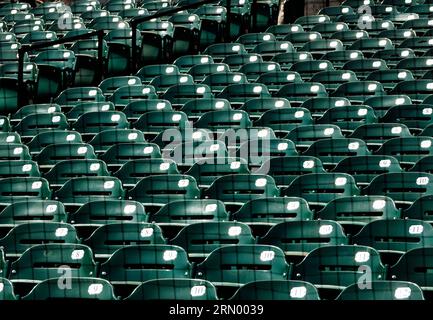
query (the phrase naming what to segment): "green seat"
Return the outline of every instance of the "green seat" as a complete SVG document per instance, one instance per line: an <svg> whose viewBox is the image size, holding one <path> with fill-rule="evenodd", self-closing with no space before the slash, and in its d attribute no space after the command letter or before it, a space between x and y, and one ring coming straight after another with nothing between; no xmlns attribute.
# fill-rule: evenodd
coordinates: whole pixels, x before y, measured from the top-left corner
<svg viewBox="0 0 433 320"><path fill-rule="evenodd" d="M270 60L279 63L282 70L290 70L293 64L294 64L301 61L309 61L313 60L313 56L308 52L290 52L286 53L277 54Z"/></svg>
<svg viewBox="0 0 433 320"><path fill-rule="evenodd" d="M134 143L132 142L141 143L146 141L143 134L141 131L133 129L107 129L109 130L104 130L94 136L89 142L90 145L92 145L96 153L106 152L109 148L115 145L123 143Z"/></svg>
<svg viewBox="0 0 433 320"><path fill-rule="evenodd" d="M286 256L304 256L313 250L320 247L332 245L343 245L348 244L348 240L341 227L337 222L329 220L313 220L309 221L294 221L282 222L275 225L262 237L258 239L258 243L276 246L283 250Z"/></svg>
<svg viewBox="0 0 433 320"><path fill-rule="evenodd" d="M394 106L399 105L411 104L412 102L411 98L406 95L398 95L390 94L385 96L373 96L364 100L364 104L372 107L379 118L383 117L390 108Z"/></svg>
<svg viewBox="0 0 433 320"><path fill-rule="evenodd" d="M401 60L408 58L413 58L416 56L414 51L410 48L396 48L394 49L380 50L375 52L372 57L372 58L385 60L388 66L392 68L396 66Z"/></svg>
<svg viewBox="0 0 433 320"><path fill-rule="evenodd" d="M306 51L310 52L313 56L314 57L320 58L325 54L328 52L339 51L344 50L344 46L342 42L340 40L336 39L318 39L310 41L307 42L297 50L302 51Z"/></svg>
<svg viewBox="0 0 433 320"><path fill-rule="evenodd" d="M317 157L323 163L324 167L332 167L342 160L348 157L359 156L365 156L370 154L370 153L365 142L359 139L351 138L338 138L334 139L322 139L313 143L302 155Z"/></svg>
<svg viewBox="0 0 433 320"><path fill-rule="evenodd" d="M245 48L247 51L251 51L255 46L261 43L269 42L274 41L276 40L275 36L270 33L264 32L262 33L249 33L239 36L235 42L243 44Z"/></svg>
<svg viewBox="0 0 433 320"><path fill-rule="evenodd" d="M329 71L321 71L314 74L311 79L312 82L319 82L323 84L328 91L332 91L336 89L340 84L347 82L354 81L358 80L356 73L350 70L333 70Z"/></svg>
<svg viewBox="0 0 433 320"><path fill-rule="evenodd" d="M108 99L113 102L117 108L124 108L129 102L148 99L157 99L158 97L154 87L149 85L144 85L138 84L140 85L129 85L123 86L115 90L113 94Z"/></svg>
<svg viewBox="0 0 433 320"><path fill-rule="evenodd" d="M366 245L376 249L380 252L401 254L415 248L427 247L431 247L433 240L432 236L433 232L433 227L428 223L420 220L404 219L397 219L393 220L379 220L373 221L364 226L358 234L354 235L353 240L353 244Z"/></svg>
<svg viewBox="0 0 433 320"><path fill-rule="evenodd" d="M339 97L314 97L316 98L311 98L302 103L301 107L308 109L314 118L319 118L329 109L336 107L346 107L351 105L351 102L347 98Z"/></svg>
<svg viewBox="0 0 433 320"><path fill-rule="evenodd" d="M311 31L309 30L307 31L305 26L303 26L303 27L305 31L301 32L292 32L287 34L283 39L283 41L289 41L297 51L301 51L302 50L298 50L303 47L306 43L310 41L314 41L322 39L322 37L320 33L315 31Z"/></svg>
<svg viewBox="0 0 433 320"><path fill-rule="evenodd" d="M142 100L132 101L126 105L122 111L127 117L129 121L137 120L142 114L152 111L159 111L157 110L166 111L172 111L172 107L170 102L166 100L160 99L148 99Z"/></svg>
<svg viewBox="0 0 433 320"><path fill-rule="evenodd" d="M54 188L63 186L69 179L77 177L81 177L106 176L110 176L106 165L103 161L95 159L76 159L74 160L64 160L56 163L44 176L49 182L51 187Z"/></svg>
<svg viewBox="0 0 433 320"><path fill-rule="evenodd" d="M385 61L380 59L375 59L372 58L368 59L361 59L349 61L345 63L341 68L345 70L350 70L356 73L358 79L362 80L366 79L368 75L375 71L380 70L387 70L388 68Z"/></svg>
<svg viewBox="0 0 433 320"><path fill-rule="evenodd" d="M330 95L336 97L345 97L351 101L351 102L364 104L367 99L374 96L386 95L382 84L376 81L355 81L353 82L348 82L342 84Z"/></svg>
<svg viewBox="0 0 433 320"><path fill-rule="evenodd" d="M323 116L316 120L316 123L321 124L332 124L337 125L341 129L343 133L350 133L352 132L362 125L374 123L378 120L373 109L367 105L350 105L352 106L334 107L327 110L323 115Z"/></svg>
<svg viewBox="0 0 433 320"><path fill-rule="evenodd" d="M15 132L0 132L0 143L5 144L14 143L18 143L18 144L22 142L19 134ZM6 121L3 122L6 128ZM0 124L1 122L1 117L0 119Z"/></svg>
<svg viewBox="0 0 433 320"><path fill-rule="evenodd" d="M419 104L410 104L406 105L400 105L392 107L388 110L386 114L382 117L381 121L385 122L394 123L400 123L405 125L411 130L415 133L419 133L423 129L433 123L433 119L431 115L433 105Z"/></svg>
<svg viewBox="0 0 433 320"><path fill-rule="evenodd" d="M85 244L92 248L92 250L96 259L109 258L116 250L129 246L135 246L152 245L165 244L165 240L162 235L160 227L155 224L127 222L128 223L111 223L99 226L91 235L88 239L84 240Z"/></svg>
<svg viewBox="0 0 433 320"><path fill-rule="evenodd" d="M278 41L279 40L283 39L286 34L290 33L299 32L303 32L304 30L302 26L298 24L279 24L277 25L272 25L265 31L274 34L274 35Z"/></svg>
<svg viewBox="0 0 433 320"><path fill-rule="evenodd" d="M78 244L64 244L52 243L48 244L34 245L24 252L19 259L12 263L11 268L11 272L9 278L12 282L30 282L37 283L47 279L57 278L66 272L72 277L89 277L96 276L95 270L96 265L93 259L93 255L90 248L84 245Z"/></svg>
<svg viewBox="0 0 433 320"><path fill-rule="evenodd" d="M116 77L112 77L104 79L99 85L99 87L102 91L105 96L109 96L113 94L118 88L125 86L136 85L141 84L141 79L136 76L118 76Z"/></svg>
<svg viewBox="0 0 433 320"><path fill-rule="evenodd" d="M200 258L207 257L214 250L227 245L241 245L248 244L250 245L255 243L255 239L252 235L250 228L246 224L239 222L209 222L195 223L185 226L169 243L182 247L188 254L189 258Z"/></svg>
<svg viewBox="0 0 433 320"><path fill-rule="evenodd" d="M304 82L302 83L293 83L285 85L276 93L276 96L288 99L291 103L299 105L311 98L318 97L327 97L328 94L324 85L320 83L314 82Z"/></svg>
<svg viewBox="0 0 433 320"><path fill-rule="evenodd" d="M179 75L161 75L154 78L150 83L151 86L153 86L158 94L163 94L169 88L174 85L176 85L180 83L185 84L194 84L194 81L191 75L181 74L177 74Z"/></svg>
<svg viewBox="0 0 433 320"><path fill-rule="evenodd" d="M326 60L333 64L334 68L339 69L340 69L348 62L360 59L364 59L364 54L359 50L344 50L340 51L332 51L325 53L321 59Z"/></svg>
<svg viewBox="0 0 433 320"><path fill-rule="evenodd" d="M152 204L156 206L160 206L175 200L198 199L200 196L200 192L197 186L196 180L192 176L177 174L170 174L166 175L153 175L142 179L137 184L128 194L128 198L144 203Z"/></svg>
<svg viewBox="0 0 433 320"><path fill-rule="evenodd" d="M370 56L375 52L381 50L393 49L394 46L391 40L387 38L361 38L353 43L352 45L347 48L350 50L358 50L362 51L365 55ZM377 34L384 30L389 30L390 27L392 27L392 23L389 21L384 21L386 22L378 21L379 25L377 27ZM371 37L375 32L369 28L368 32ZM374 28L375 21L371 21L372 28Z"/></svg>
<svg viewBox="0 0 433 320"><path fill-rule="evenodd" d="M210 55L215 61L220 61L226 57L231 55L240 54L246 54L247 52L245 48L242 44L232 43L215 43L217 44L212 44L207 47L202 53L206 55Z"/></svg>
<svg viewBox="0 0 433 320"><path fill-rule="evenodd" d="M416 199L410 207L406 209L401 213L404 218L422 220L426 222L431 223L431 208L433 197L432 195L426 195L428 196L423 196Z"/></svg>
<svg viewBox="0 0 433 320"><path fill-rule="evenodd" d="M417 78L419 78L423 76L426 72L430 71L432 66L433 66L433 58L431 57L411 57L413 58L409 58L403 59L397 63L396 68L404 69L408 70ZM414 80L413 78L411 79L403 79L406 80ZM433 43L433 39L432 37L432 41Z"/></svg>
<svg viewBox="0 0 433 320"><path fill-rule="evenodd" d="M366 186L377 176L384 173L399 172L404 172L398 161L395 157L384 155L363 155L359 156L352 156L344 158L337 164L333 170L333 172L337 172L346 173L352 175L358 186Z"/></svg>
<svg viewBox="0 0 433 320"><path fill-rule="evenodd" d="M424 3L426 4L421 4L421 1L417 2L420 4L416 4L416 0L414 3L413 2L409 8L408 6L405 12L410 13L414 13L418 14L419 17L424 18L428 17L431 13L432 12L431 5L432 4Z"/></svg>
<svg viewBox="0 0 433 320"><path fill-rule="evenodd" d="M211 56L207 55L183 55L175 60L173 64L178 67L180 73L187 73L190 69L192 67L196 65L203 64L214 63L213 59Z"/></svg>
<svg viewBox="0 0 433 320"><path fill-rule="evenodd" d="M124 29L128 27L128 23L124 22L122 18L116 15L107 15L109 16L96 17L88 24L87 25L88 28L96 30L102 30L106 31L118 29Z"/></svg>
<svg viewBox="0 0 433 320"><path fill-rule="evenodd" d="M279 64L274 62L255 62L251 63L247 63L242 66L239 68L239 72L245 74L249 82L255 82L258 78L260 76L263 74L270 72L277 72L281 71Z"/></svg>
<svg viewBox="0 0 433 320"><path fill-rule="evenodd" d="M68 283L71 286L66 289L59 287L59 279L56 278L45 280L39 283L33 288L31 292L22 298L24 300L66 300L70 301L75 299L88 301L99 300L103 301L110 300L116 300L113 287L108 281L99 278L83 277L72 277Z"/></svg>
<svg viewBox="0 0 433 320"><path fill-rule="evenodd" d="M257 78L256 82L263 84L267 87L271 94L279 91L284 85L292 83L303 82L302 78L301 78L300 74L294 71L274 71L268 72L262 74Z"/></svg>
<svg viewBox="0 0 433 320"><path fill-rule="evenodd" d="M75 229L72 225L66 223L54 222L30 222L17 225L9 231L7 235L4 238L0 239L0 247L3 248L7 257L16 257L21 255L28 249L38 244L57 243L55 244L74 243L79 243Z"/></svg>
<svg viewBox="0 0 433 320"><path fill-rule="evenodd" d="M414 102L420 102L427 98L428 96L432 94L433 90L433 81L428 79L420 79L416 80L411 80L399 82L390 93L395 94L407 95Z"/></svg>
<svg viewBox="0 0 433 320"><path fill-rule="evenodd" d="M260 168L255 171L257 173L266 173L272 176L275 180L277 186L282 187L287 187L297 176L305 174L314 173L326 173L326 171L324 170L322 162L317 158L312 156L285 156L283 157L273 157L265 161Z"/></svg>
<svg viewBox="0 0 433 320"><path fill-rule="evenodd" d="M237 54L231 55L224 57L221 62L229 66L230 70L233 71L239 71L240 67L247 63L259 62L263 62L263 60L262 56L256 53L244 53L240 54Z"/></svg>
<svg viewBox="0 0 433 320"><path fill-rule="evenodd" d="M319 23L323 23L330 22L331 20L329 16L325 15L317 14L319 15L312 15L302 16L296 19L294 23L297 24L301 25L304 29L309 30L314 26Z"/></svg>
<svg viewBox="0 0 433 320"><path fill-rule="evenodd" d="M358 284L352 284L343 290L336 299L339 300L363 301L372 300L378 301L379 300L424 300L424 296L420 287L414 283L405 281L373 281L371 282L366 282L365 285L367 289L361 289Z"/></svg>
<svg viewBox="0 0 433 320"><path fill-rule="evenodd" d="M195 125L198 128L202 128L210 130L215 132L222 129L229 129L233 128L240 129L248 128L252 126L251 120L246 112L241 110L230 110L224 111L211 111L203 114L200 118Z"/></svg>
<svg viewBox="0 0 433 320"><path fill-rule="evenodd" d="M119 129L129 129L129 124L125 114L119 111L106 111L104 112L88 112L81 115L72 125L72 129L73 129L83 134L87 134L92 135L99 133L106 130Z"/></svg>
<svg viewBox="0 0 433 320"><path fill-rule="evenodd" d="M299 73L301 76L303 80L307 81L311 79L313 75L314 75L319 72L324 71L329 71L334 70L334 68L332 64L328 61L324 60L314 60L312 61L300 61L295 63L290 67L290 71L294 71Z"/></svg>
<svg viewBox="0 0 433 320"><path fill-rule="evenodd" d="M431 23L429 18L420 18L416 19L408 20L401 25L401 28L414 30L417 34L417 35L421 35L430 30L431 28Z"/></svg>
<svg viewBox="0 0 433 320"><path fill-rule="evenodd" d="M395 157L400 163L404 167L411 166L419 160L425 156L431 155L433 150L431 145L433 141L433 138L427 137L417 136L419 137L408 137L396 138L390 139L384 142L382 146L376 152L376 154L383 155L389 155Z"/></svg>
<svg viewBox="0 0 433 320"><path fill-rule="evenodd" d="M281 41L271 41L258 44L250 51L253 53L259 54L264 60L268 60L272 59L275 55L280 54L291 52L294 52L295 50L292 44L288 41L283 41L279 40Z"/></svg>
<svg viewBox="0 0 433 320"><path fill-rule="evenodd" d="M118 167L127 162L131 160L148 159L154 159L161 158L161 154L159 148L156 144L144 142L138 142L134 142L122 143L118 143L111 146L104 154L100 156L100 159L106 162L109 167Z"/></svg>
<svg viewBox="0 0 433 320"><path fill-rule="evenodd" d="M304 199L295 197L270 197L268 198L264 198L254 199L247 202L236 212L232 215L234 220L246 223L251 226L260 225L272 225L287 221L304 221L313 219L313 213L309 208L307 203Z"/></svg>
<svg viewBox="0 0 433 320"><path fill-rule="evenodd" d="M192 76L197 83L201 82L209 75L217 73L225 73L230 71L230 70L229 66L223 63L208 63L206 64L198 64L193 66L188 70L188 74Z"/></svg>
<svg viewBox="0 0 433 320"><path fill-rule="evenodd" d="M12 203L1 211L0 216L0 223L2 227L13 227L17 225L35 222L67 222L67 214L65 213L65 209L62 203L54 200L38 200L31 199Z"/></svg>
<svg viewBox="0 0 433 320"><path fill-rule="evenodd" d="M54 130L52 131L48 131L42 132L34 136L28 144L29 149L32 154L38 153L43 149L49 145L53 144L72 143L82 143L82 139L80 133L74 131L60 130Z"/></svg>
<svg viewBox="0 0 433 320"><path fill-rule="evenodd" d="M237 157L245 159L250 167L261 167L262 170L266 172L266 170L263 166L267 161L275 157L279 157L296 156L298 153L294 144L292 141L285 139L260 139L256 140L252 140L246 141L242 143L237 151Z"/></svg>
<svg viewBox="0 0 433 320"><path fill-rule="evenodd" d="M336 39L331 36L336 32L340 32L349 31L349 28L347 24L343 22L327 22L323 23L320 23L315 25L311 30L311 31L315 31L320 33L321 34L323 38L327 39L331 38L332 39Z"/></svg>
<svg viewBox="0 0 433 320"><path fill-rule="evenodd" d="M30 104L32 105L27 105L22 107L16 112L12 115L11 116L11 120L14 121L20 121L27 116L31 114L46 113L57 113L61 112L61 109L59 105L55 104Z"/></svg>
<svg viewBox="0 0 433 320"><path fill-rule="evenodd" d="M124 196L124 192L120 180L114 177L81 177L77 178L73 178L67 181L55 194L55 198L67 205L74 206L78 206L90 201L103 200L107 200L111 199L116 200L121 200Z"/></svg>
<svg viewBox="0 0 433 320"><path fill-rule="evenodd" d="M100 89L96 87L79 87L73 88L66 89L60 93L58 97L54 99L56 103L62 106L74 106L79 103L84 102L101 102L105 101L105 97Z"/></svg>
<svg viewBox="0 0 433 320"><path fill-rule="evenodd" d="M399 173L390 173L382 174L373 179L369 186L364 189L362 193L369 195L385 195L393 199L398 207L407 207L420 197L423 196L432 194L432 190L429 183L433 178L432 174L416 172L403 172Z"/></svg>
<svg viewBox="0 0 433 320"><path fill-rule="evenodd" d="M217 73L211 74L207 76L203 79L202 83L207 85L211 88L212 92L217 93L221 92L226 86L233 84L241 84L248 83L247 77L245 74L238 72L225 72L221 73Z"/></svg>
<svg viewBox="0 0 433 320"><path fill-rule="evenodd" d="M66 115L67 116L69 121L73 122L75 121L82 115L89 112L99 112L114 111L115 107L113 103L111 102L82 102L84 103L79 103L74 106Z"/></svg>
<svg viewBox="0 0 433 320"><path fill-rule="evenodd" d="M0 179L0 203L10 204L16 201L31 199L38 199L43 200L51 198L51 193L47 179L36 177L16 177L14 178L6 178Z"/></svg>
<svg viewBox="0 0 433 320"><path fill-rule="evenodd" d="M147 65L152 64L161 63L166 61L171 48L168 43L173 40L174 34L174 24L168 21L148 21L138 24L138 29L141 33L142 38L142 42L140 50L140 62Z"/></svg>
<svg viewBox="0 0 433 320"><path fill-rule="evenodd" d="M172 64L157 64L153 65L148 65L141 68L136 74L136 76L140 78L143 84L148 84L151 80L157 76L164 75L175 75L180 74L179 68L176 65Z"/></svg>
<svg viewBox="0 0 433 320"><path fill-rule="evenodd" d="M141 179L151 175L179 174L176 163L173 160L167 159L150 158L148 159L142 158L144 159L140 159L130 160L123 164L121 168L112 175L121 180L123 185L125 188L134 187Z"/></svg>
<svg viewBox="0 0 433 320"><path fill-rule="evenodd" d="M62 113L38 113L30 114L24 117L19 123L14 126L14 131L18 132L22 136L26 136L28 137L37 135L37 134L45 131L60 130L64 130L69 128L66 116Z"/></svg>
<svg viewBox="0 0 433 320"><path fill-rule="evenodd" d="M281 98L255 98L247 101L242 105L241 110L247 111L251 119L258 119L261 115L267 111L272 110L277 110L281 108L290 108L290 103L287 99ZM275 77L278 77L278 75L282 74L286 76L286 80L289 76L289 74L286 75L285 72L280 72L275 74ZM265 79L266 74L258 79ZM272 79L269 81L278 81L277 78ZM272 76L269 78L273 78ZM294 73L289 73L292 74Z"/></svg>
<svg viewBox="0 0 433 320"><path fill-rule="evenodd" d="M389 90L393 89L395 85L399 82L403 81L414 80L414 76L412 72L408 70L404 69L394 69L390 70L382 70L372 71L366 78L367 81L370 80L381 82L385 90ZM398 68L398 64L396 68Z"/></svg>
<svg viewBox="0 0 433 320"><path fill-rule="evenodd" d="M367 38L370 36L366 30L349 30L345 27L341 28L340 26L341 31L337 30L333 33L329 35L331 39L336 39L341 41L345 47L349 47L351 45L356 41L360 39ZM348 26L348 24L343 22L343 27L344 25Z"/></svg>
<svg viewBox="0 0 433 320"><path fill-rule="evenodd" d="M318 288L340 290L354 283L359 284L366 272L370 272L371 280L382 280L385 276L385 268L380 259L379 253L375 249L365 246L325 246L314 250L308 254L302 262L294 267L294 279L307 281L313 284Z"/></svg>
<svg viewBox="0 0 433 320"><path fill-rule="evenodd" d="M294 301L303 300L320 300L317 289L311 284L303 281L287 280L261 280L259 281L253 281L246 284L239 288L236 292L230 299L234 301L239 300L247 300L251 301L256 300L296 300Z"/></svg>
<svg viewBox="0 0 433 320"><path fill-rule="evenodd" d="M30 95L32 94L33 86L37 82L38 78L38 68L36 64L31 62L24 62L23 67L23 80L27 86L26 90L28 90ZM11 62L13 63L8 63L0 65L0 77L4 77L18 79L19 67L17 62Z"/></svg>
<svg viewBox="0 0 433 320"><path fill-rule="evenodd" d="M378 220L395 219L400 219L400 213L391 198L384 196L372 196L358 197L344 197L335 199L329 202L322 210L317 213L318 218L326 220L332 220L337 222L344 227L350 226L352 225L363 226L370 222Z"/></svg>
<svg viewBox="0 0 433 320"><path fill-rule="evenodd" d="M425 247L423 248L417 248L410 250L404 254L402 256L395 265L391 266L389 273L390 275L390 279L397 281L409 281L414 283L421 287L424 291L432 291L432 276L426 270L432 266L432 260L433 252L431 247Z"/></svg>
<svg viewBox="0 0 433 320"><path fill-rule="evenodd" d="M218 5L212 4L206 4L199 7L192 12L199 15L201 21L200 44L200 50L202 50L208 46L212 44L220 42L222 39L224 28L227 18L227 11L226 7Z"/></svg>
<svg viewBox="0 0 433 320"><path fill-rule="evenodd" d="M306 149L314 143L314 142L319 140L333 138L331 139L341 138L345 138L342 134L341 130L338 126L334 125L328 125L319 124L315 125L309 125L297 127L290 131L286 138L293 141L298 149Z"/></svg>
<svg viewBox="0 0 433 320"><path fill-rule="evenodd" d="M224 129L223 133L217 133L218 138L217 139L225 143L229 152L234 151L234 149L238 148L244 143L251 140L252 147L256 148L264 145L264 147L269 147L270 143L266 142L267 138L268 139L272 140L277 138L273 130L269 128L265 127L248 127L250 128L237 129L227 128L229 129ZM281 145L285 150L286 144ZM207 130L204 132L208 132ZM289 147L288 143L287 147Z"/></svg>
<svg viewBox="0 0 433 320"><path fill-rule="evenodd" d="M127 301L134 300L146 301L159 300L218 300L216 289L212 283L204 280L188 279L156 279L147 281L139 285L126 299Z"/></svg>
<svg viewBox="0 0 433 320"><path fill-rule="evenodd" d="M188 119L187 115L183 112L179 111L151 111L143 114L137 121L132 124L132 127L143 132L146 136L147 134L151 134L155 135L165 130L172 129L182 130L189 127Z"/></svg>
<svg viewBox="0 0 433 320"><path fill-rule="evenodd" d="M16 160L12 161L0 161L0 178L21 177L40 177L40 174L37 163L31 160Z"/></svg>
<svg viewBox="0 0 433 320"><path fill-rule="evenodd" d="M264 280L286 280L288 272L288 265L286 264L282 250L274 246L262 245L228 245L216 249L201 263L197 267L196 278L211 281L215 286L234 287L238 287L251 281ZM250 268L244 268L247 264Z"/></svg>
<svg viewBox="0 0 433 320"><path fill-rule="evenodd" d="M162 98L167 100L171 102L174 107L182 107L184 104L193 99L204 99L213 97L211 90L207 85L202 84L184 85L179 84L171 87L165 92Z"/></svg>
<svg viewBox="0 0 433 320"><path fill-rule="evenodd" d="M227 111L231 110L231 106L229 102L225 99L215 98L207 98L203 99L193 99L184 104L181 110L188 116L188 119L195 120L199 118L204 114L211 111L215 111L220 110Z"/></svg>
<svg viewBox="0 0 433 320"><path fill-rule="evenodd" d="M400 29L386 30L383 31L378 34L379 39L380 38L387 38L391 40L394 44L399 45L404 41L409 38L413 38L416 37L416 33L413 29L409 29L399 28Z"/></svg>
<svg viewBox="0 0 433 320"><path fill-rule="evenodd" d="M12 284L9 280L4 278L0 278L0 288L1 286L0 295L0 301L17 300L17 297L15 296L14 289Z"/></svg>
<svg viewBox="0 0 433 320"><path fill-rule="evenodd" d="M312 206L322 207L332 200L343 197L360 195L360 192L353 177L344 173L314 173L310 174L305 174L294 179L287 189L282 190L282 195L291 196L295 196L303 198Z"/></svg>
<svg viewBox="0 0 433 320"><path fill-rule="evenodd" d="M409 171L414 172L422 172L431 173L433 172L432 167L432 162L433 156L426 156L424 157L423 157L414 164L414 166L409 169Z"/></svg>
<svg viewBox="0 0 433 320"><path fill-rule="evenodd" d="M54 143L56 144L51 144L42 149L41 151L35 158L41 168L50 168L57 164L58 162L66 160L95 160L96 158L93 147L91 145L83 143Z"/></svg>
<svg viewBox="0 0 433 320"><path fill-rule="evenodd" d="M14 161L25 160L30 162L31 158L28 147L26 145L19 143L4 143L0 145L0 160Z"/></svg>
<svg viewBox="0 0 433 320"><path fill-rule="evenodd" d="M202 158L197 155L194 160L195 162L191 167L186 173L187 174L192 176L196 179L198 184L201 188L205 187L209 187L216 179L222 176L229 174L246 174L250 173L247 162L242 158L230 158L226 155L222 157L216 153L214 157L208 154ZM225 144L224 147L225 150Z"/></svg>
<svg viewBox="0 0 433 320"><path fill-rule="evenodd" d="M216 97L226 99L231 103L233 107L239 106L243 104L247 101L254 98L270 97L271 96L266 86L262 84L244 83L246 84L232 84L226 87L223 91L219 93Z"/></svg>
<svg viewBox="0 0 433 320"><path fill-rule="evenodd" d="M89 227L93 228L114 223L142 223L147 222L148 217L143 206L139 203L135 201L125 200L96 200L84 204L72 215L70 215L70 223L78 229L82 227Z"/></svg>
<svg viewBox="0 0 433 320"><path fill-rule="evenodd" d="M179 226L181 227L190 225L201 222L208 222L229 221L229 215L226 211L223 203L219 200L207 199L201 199L199 200L178 200L172 201L161 207L161 209L151 216L150 221L154 222L161 226L167 225L174 226Z"/></svg>
<svg viewBox="0 0 433 320"><path fill-rule="evenodd" d="M106 279L113 284L124 284L137 285L149 280L169 278L171 279L176 278L187 279L191 277L192 266L188 261L187 253L181 248L177 246L167 245L132 245L117 250L107 261L100 266L100 277Z"/></svg>
<svg viewBox="0 0 433 320"><path fill-rule="evenodd" d="M271 176L256 174L235 174L233 175L229 175L223 176L215 180L209 188L204 191L204 196L210 198L220 200L227 204L242 204L250 200L266 197L279 196L279 191L275 184L274 180Z"/></svg>

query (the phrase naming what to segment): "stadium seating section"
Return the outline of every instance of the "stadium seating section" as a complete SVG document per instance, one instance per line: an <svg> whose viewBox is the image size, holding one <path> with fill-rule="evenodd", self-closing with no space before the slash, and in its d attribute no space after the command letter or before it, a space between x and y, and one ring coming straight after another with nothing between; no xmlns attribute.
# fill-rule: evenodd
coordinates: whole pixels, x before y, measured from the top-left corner
<svg viewBox="0 0 433 320"><path fill-rule="evenodd" d="M291 23L277 25L278 0L231 0L231 7L223 0L137 23L138 19L197 1L108 0L104 5L97 0L75 0L68 6L61 2L45 2L35 7L23 2L1 2L0 13L0 300L90 299L109 300L255 300L421 300L433 297L433 0L346 0L339 6L325 7L314 15L300 17ZM102 40L91 31L103 31ZM367 14L358 8L368 4Z"/></svg>

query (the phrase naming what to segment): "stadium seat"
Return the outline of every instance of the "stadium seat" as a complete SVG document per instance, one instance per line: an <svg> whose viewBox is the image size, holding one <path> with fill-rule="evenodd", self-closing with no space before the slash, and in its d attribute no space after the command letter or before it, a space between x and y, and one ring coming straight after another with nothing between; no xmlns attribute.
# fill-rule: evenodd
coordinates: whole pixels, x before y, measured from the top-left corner
<svg viewBox="0 0 433 320"><path fill-rule="evenodd" d="M116 300L113 287L108 281L99 278L83 277L72 277L68 283L70 287L62 288L59 284L59 279L54 278L42 281L35 286L30 293L23 297L22 299L27 301L36 300L38 301L43 300L63 300L72 301L76 299L79 300Z"/></svg>
<svg viewBox="0 0 433 320"><path fill-rule="evenodd" d="M361 301L370 300L424 300L424 296L420 287L414 283L405 281L374 281L365 283L365 288L361 289L358 284L352 284L344 289L337 298L337 300L363 300Z"/></svg>
<svg viewBox="0 0 433 320"><path fill-rule="evenodd" d="M158 300L218 300L216 289L212 283L206 280L190 279L156 279L147 281L139 285L125 300L145 300L147 301Z"/></svg>

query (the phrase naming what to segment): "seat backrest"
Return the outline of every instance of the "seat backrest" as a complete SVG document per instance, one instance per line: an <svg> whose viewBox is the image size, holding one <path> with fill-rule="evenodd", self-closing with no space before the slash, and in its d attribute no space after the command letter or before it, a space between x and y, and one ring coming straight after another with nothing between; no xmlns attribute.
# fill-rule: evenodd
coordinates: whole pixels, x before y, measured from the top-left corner
<svg viewBox="0 0 433 320"><path fill-rule="evenodd" d="M31 291L31 292L22 298L24 300L56 300L60 299L65 300L72 300L76 299L81 300L116 300L113 287L109 282L103 279L87 277L71 277L69 280L67 289L61 288L58 283L59 279L47 279L37 284Z"/></svg>
<svg viewBox="0 0 433 320"><path fill-rule="evenodd" d="M52 278L59 278L59 271L66 272L73 277L91 277L96 275L95 271L96 267L91 249L85 245L79 244L56 244L46 244L34 245L23 253L20 258L12 263L11 267L11 272L9 278L12 280L18 280L31 282L36 280L40 281Z"/></svg>
<svg viewBox="0 0 433 320"><path fill-rule="evenodd" d="M187 279L191 277L191 265L188 261L187 253L181 248L177 246L167 245L136 245L124 247L118 250L104 263L100 266L100 277L106 279L112 283L136 284L140 284L145 281L154 279L173 278Z"/></svg>
<svg viewBox="0 0 433 320"><path fill-rule="evenodd" d="M14 178L8 178L0 179L0 203L12 203L19 200L36 199L42 200L51 198L51 191L47 180L43 178L35 177L16 177Z"/></svg>
<svg viewBox="0 0 433 320"><path fill-rule="evenodd" d="M216 249L201 263L197 267L196 278L208 280L215 284L230 286L238 286L252 281L261 280L285 280L287 276L288 267L285 261L284 254L282 250L274 246L262 245L228 245Z"/></svg>
<svg viewBox="0 0 433 320"><path fill-rule="evenodd" d="M191 279L156 279L147 281L139 285L125 300L138 300L142 301L144 300L148 301L155 300L218 300L216 289L212 283L205 280Z"/></svg>

